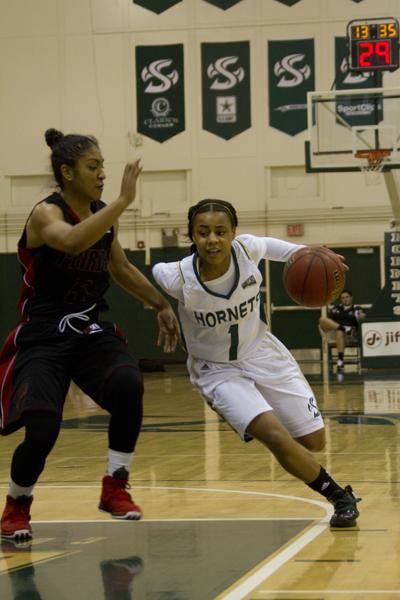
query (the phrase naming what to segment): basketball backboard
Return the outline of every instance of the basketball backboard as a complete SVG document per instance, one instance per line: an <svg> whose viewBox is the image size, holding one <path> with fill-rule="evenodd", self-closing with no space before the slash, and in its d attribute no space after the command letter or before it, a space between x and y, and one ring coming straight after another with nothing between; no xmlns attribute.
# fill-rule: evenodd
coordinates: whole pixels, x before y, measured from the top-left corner
<svg viewBox="0 0 400 600"><path fill-rule="evenodd" d="M384 171L400 168L400 88L367 88L363 89L320 91L309 92L307 100L308 108L308 139L305 145L306 172L362 171L370 167L371 151L375 151L382 163L379 167Z"/></svg>

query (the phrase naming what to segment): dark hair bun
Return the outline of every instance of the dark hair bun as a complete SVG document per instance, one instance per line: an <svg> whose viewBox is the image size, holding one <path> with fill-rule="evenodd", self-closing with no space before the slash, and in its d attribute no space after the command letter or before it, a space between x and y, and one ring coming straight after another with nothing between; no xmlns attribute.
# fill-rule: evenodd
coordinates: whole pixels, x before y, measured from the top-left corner
<svg viewBox="0 0 400 600"><path fill-rule="evenodd" d="M45 138L47 145L51 148L57 144L64 136L64 134L58 130L54 129L55 128L51 128L45 131Z"/></svg>

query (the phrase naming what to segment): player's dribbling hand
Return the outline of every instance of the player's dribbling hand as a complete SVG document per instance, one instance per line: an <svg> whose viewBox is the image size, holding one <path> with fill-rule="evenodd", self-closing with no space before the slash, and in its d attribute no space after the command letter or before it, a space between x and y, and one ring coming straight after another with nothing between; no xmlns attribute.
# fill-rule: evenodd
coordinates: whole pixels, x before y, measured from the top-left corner
<svg viewBox="0 0 400 600"><path fill-rule="evenodd" d="M159 326L159 333L157 342L157 346L162 346L165 353L174 352L180 339L180 330L178 321L171 307L167 307L157 312L157 318Z"/></svg>
<svg viewBox="0 0 400 600"><path fill-rule="evenodd" d="M346 262L346 260L344 256L339 254L335 253L338 258L342 261L343 267L345 271L349 271L350 269Z"/></svg>
<svg viewBox="0 0 400 600"><path fill-rule="evenodd" d="M121 183L120 197L124 199L128 206L134 201L136 194L136 186L137 180L142 170L142 166L140 164L140 158L134 162L126 164L123 175Z"/></svg>
<svg viewBox="0 0 400 600"><path fill-rule="evenodd" d="M350 269L346 262L346 258L342 255L339 254L335 252L331 249L324 245L322 247L326 248L329 250L339 258L343 264L343 267L345 271L349 271Z"/></svg>

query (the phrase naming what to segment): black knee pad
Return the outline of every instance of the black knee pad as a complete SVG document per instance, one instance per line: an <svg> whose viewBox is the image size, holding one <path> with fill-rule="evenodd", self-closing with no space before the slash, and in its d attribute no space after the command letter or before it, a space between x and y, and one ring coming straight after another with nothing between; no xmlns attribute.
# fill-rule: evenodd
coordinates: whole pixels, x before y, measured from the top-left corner
<svg viewBox="0 0 400 600"><path fill-rule="evenodd" d="M122 452L130 453L134 451L135 445L140 432L143 411L142 407L143 387L143 383L141 373L133 366L128 365L114 370L108 379L104 388L103 399L103 403L104 407L111 415L108 434L109 440L109 447L114 450Z"/></svg>
<svg viewBox="0 0 400 600"><path fill-rule="evenodd" d="M11 479L20 486L27 487L35 484L41 473L45 465L46 459L56 442L61 424L61 416L54 413L40 412L27 412L23 414L23 418L25 429L25 437L23 441L16 449L13 455L11 466Z"/></svg>
<svg viewBox="0 0 400 600"><path fill-rule="evenodd" d="M144 389L142 376L139 370L133 365L125 365L116 368L110 373L105 383L103 393L103 403L105 408L112 414L135 407L136 408L141 407Z"/></svg>
<svg viewBox="0 0 400 600"><path fill-rule="evenodd" d="M54 413L42 412L38 412L26 412L23 417L25 428L25 436L24 443L35 451L40 454L47 455L54 445L58 437L61 425L61 416Z"/></svg>

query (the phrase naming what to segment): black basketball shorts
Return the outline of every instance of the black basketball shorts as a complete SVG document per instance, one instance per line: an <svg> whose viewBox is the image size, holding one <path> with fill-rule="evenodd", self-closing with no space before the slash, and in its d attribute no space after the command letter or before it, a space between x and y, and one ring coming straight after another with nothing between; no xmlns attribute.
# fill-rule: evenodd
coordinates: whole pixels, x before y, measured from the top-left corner
<svg viewBox="0 0 400 600"><path fill-rule="evenodd" d="M100 406L103 406L103 395L104 385L114 370L127 366L136 370L138 379L142 379L137 361L130 352L124 339L116 326L108 322L97 322L95 328L87 328L88 333L79 333L68 329L61 334L56 324L41 320L28 322L19 326L10 333L0 355L0 434L6 435L21 427L23 413L27 411L45 411L58 414L61 419L65 399L72 380Z"/></svg>

